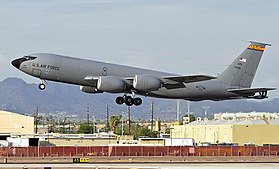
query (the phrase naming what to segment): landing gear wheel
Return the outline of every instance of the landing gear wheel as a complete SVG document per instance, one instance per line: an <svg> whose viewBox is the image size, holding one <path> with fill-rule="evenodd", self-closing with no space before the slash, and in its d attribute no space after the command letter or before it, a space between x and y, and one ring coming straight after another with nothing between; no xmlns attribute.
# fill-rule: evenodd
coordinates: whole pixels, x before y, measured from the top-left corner
<svg viewBox="0 0 279 169"><path fill-rule="evenodd" d="M131 96L128 96L124 97L125 104L128 106L132 106L134 102L134 100Z"/></svg>
<svg viewBox="0 0 279 169"><path fill-rule="evenodd" d="M41 83L40 85L39 83L39 88L40 90L44 90L46 88L45 84Z"/></svg>
<svg viewBox="0 0 279 169"><path fill-rule="evenodd" d="M134 105L137 106L138 106L142 104L142 99L140 98L134 98Z"/></svg>
<svg viewBox="0 0 279 169"><path fill-rule="evenodd" d="M140 98L134 98L130 96L125 95L122 97L117 97L115 100L116 103L120 105L122 105L124 102L127 106L131 106L133 105L138 106L142 104L142 99Z"/></svg>
<svg viewBox="0 0 279 169"><path fill-rule="evenodd" d="M115 101L116 103L120 105L124 103L124 98L122 97L117 97Z"/></svg>
<svg viewBox="0 0 279 169"><path fill-rule="evenodd" d="M267 91L262 91L264 92L259 92L259 93L262 99L263 98L267 98Z"/></svg>

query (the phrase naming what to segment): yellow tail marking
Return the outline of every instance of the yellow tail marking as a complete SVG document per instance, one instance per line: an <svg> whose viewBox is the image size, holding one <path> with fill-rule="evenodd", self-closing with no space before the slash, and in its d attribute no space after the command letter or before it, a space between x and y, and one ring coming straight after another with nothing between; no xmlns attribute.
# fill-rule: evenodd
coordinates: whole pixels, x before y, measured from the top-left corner
<svg viewBox="0 0 279 169"><path fill-rule="evenodd" d="M260 51L264 51L265 48L260 46L253 45L249 45L251 46L248 46L248 49L256 50Z"/></svg>

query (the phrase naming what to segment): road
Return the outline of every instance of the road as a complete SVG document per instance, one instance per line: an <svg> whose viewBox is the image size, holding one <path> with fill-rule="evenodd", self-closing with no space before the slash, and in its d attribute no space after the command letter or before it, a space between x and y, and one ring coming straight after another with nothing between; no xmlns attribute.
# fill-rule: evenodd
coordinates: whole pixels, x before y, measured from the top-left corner
<svg viewBox="0 0 279 169"><path fill-rule="evenodd" d="M157 164L146 164L142 163L144 164L0 164L0 168L3 169L5 168L10 169L22 169L25 167L29 169L42 169L46 168L57 169L69 169L73 168L78 169L87 169L91 168L96 169L94 168L103 169L132 169L130 168L137 169L186 169L184 168L191 169L214 169L218 168L227 169L236 169L234 168L243 169L279 169L279 164L277 163L229 163L207 164L206 163L202 164L170 164L172 163L164 164L159 163Z"/></svg>

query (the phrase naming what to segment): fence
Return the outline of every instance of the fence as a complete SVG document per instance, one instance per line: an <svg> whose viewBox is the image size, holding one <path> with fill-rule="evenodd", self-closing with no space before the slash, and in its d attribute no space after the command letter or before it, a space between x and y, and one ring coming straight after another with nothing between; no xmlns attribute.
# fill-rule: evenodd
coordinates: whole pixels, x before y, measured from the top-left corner
<svg viewBox="0 0 279 169"><path fill-rule="evenodd" d="M196 146L192 147L182 146L136 146L129 146L76 146L40 147L0 147L0 157L73 157L80 156L78 157L91 156L279 156L279 146L255 146L251 147L247 146Z"/></svg>

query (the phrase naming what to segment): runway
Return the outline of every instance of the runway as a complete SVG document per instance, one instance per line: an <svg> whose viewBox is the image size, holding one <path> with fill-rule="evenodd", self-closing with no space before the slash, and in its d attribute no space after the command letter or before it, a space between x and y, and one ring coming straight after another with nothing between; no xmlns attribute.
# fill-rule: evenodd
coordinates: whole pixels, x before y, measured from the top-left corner
<svg viewBox="0 0 279 169"><path fill-rule="evenodd" d="M214 169L218 168L227 169L233 169L237 168L242 169L279 169L279 164L277 163L237 163L231 164L223 163L225 164L220 163L216 164L173 164L169 163L167 164L0 164L0 168L15 169L24 169L24 167L27 169L72 169L70 168L81 169L114 169L156 169L186 169L184 168L191 169Z"/></svg>

